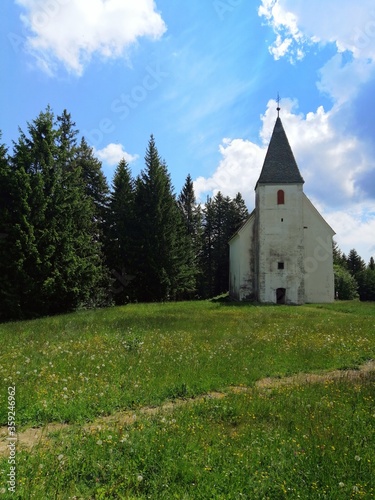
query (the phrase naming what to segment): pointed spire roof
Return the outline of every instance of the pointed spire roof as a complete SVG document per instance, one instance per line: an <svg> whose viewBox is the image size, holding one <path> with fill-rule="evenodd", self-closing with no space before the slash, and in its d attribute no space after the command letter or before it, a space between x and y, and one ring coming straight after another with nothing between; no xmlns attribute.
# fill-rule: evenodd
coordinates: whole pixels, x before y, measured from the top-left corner
<svg viewBox="0 0 375 500"><path fill-rule="evenodd" d="M304 183L285 132L280 118L277 117L272 136L268 148L260 176L255 187L259 184L289 184Z"/></svg>

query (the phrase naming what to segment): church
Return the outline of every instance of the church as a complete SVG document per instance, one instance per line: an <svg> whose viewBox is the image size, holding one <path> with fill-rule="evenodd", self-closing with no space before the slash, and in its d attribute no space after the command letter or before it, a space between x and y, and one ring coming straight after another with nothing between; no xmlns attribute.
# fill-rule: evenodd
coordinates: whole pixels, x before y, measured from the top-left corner
<svg viewBox="0 0 375 500"><path fill-rule="evenodd" d="M335 233L304 193L303 188L304 181L301 175L279 116L278 115L273 131L261 172L255 187L255 208L248 218L232 237L229 242L230 256L230 278L229 289L231 298L238 301L251 300L261 303L294 304L334 302L334 284L332 239Z"/></svg>

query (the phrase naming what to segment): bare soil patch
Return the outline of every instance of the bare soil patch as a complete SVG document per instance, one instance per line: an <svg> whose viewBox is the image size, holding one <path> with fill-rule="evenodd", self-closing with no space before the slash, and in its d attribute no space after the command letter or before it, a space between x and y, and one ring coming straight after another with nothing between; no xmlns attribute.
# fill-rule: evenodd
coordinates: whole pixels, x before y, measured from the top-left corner
<svg viewBox="0 0 375 500"><path fill-rule="evenodd" d="M232 386L221 392L212 392L195 398L177 399L156 407L144 407L135 411L120 411L108 416L99 417L94 421L84 425L83 430L99 430L115 426L131 425L140 417L144 415L152 415L162 412L170 412L180 406L196 402L201 402L208 399L222 399L229 393L238 393L251 391L254 388L242 386ZM302 373L287 377L279 378L266 378L259 380L254 384L256 388L265 390L287 385L301 385L311 383L324 383L331 380L337 380L360 381L368 378L369 374L375 371L375 360L371 360L359 367L359 369L339 370L319 374L309 373L310 374ZM42 444L50 439L52 434L64 430L70 429L78 424L72 424L50 423L42 427L33 427L25 429L17 434L17 440L16 444L18 449L23 449L30 450L38 444ZM9 453L8 427L0 427L0 456L7 456Z"/></svg>

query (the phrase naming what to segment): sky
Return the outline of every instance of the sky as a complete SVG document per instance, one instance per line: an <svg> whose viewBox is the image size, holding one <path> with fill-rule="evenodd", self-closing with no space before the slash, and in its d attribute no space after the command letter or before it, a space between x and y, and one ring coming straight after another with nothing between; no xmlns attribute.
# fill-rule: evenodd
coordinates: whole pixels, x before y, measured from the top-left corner
<svg viewBox="0 0 375 500"><path fill-rule="evenodd" d="M335 240L346 255L353 247L366 262L375 254L375 9L374 0L313 0L155 0L7 0L0 5L1 66L0 98L2 142L12 151L12 143L19 139L19 128L27 134L27 125L50 105L56 116L68 110L80 133L94 149L110 185L118 162L125 157L135 178L144 167L144 157L150 135L154 135L159 153L168 166L175 192L179 193L188 174L193 178L196 196L202 202L219 191L232 198L240 191L249 209L253 210L255 199L254 187L261 170L272 130L277 116L276 99L280 95L280 116L305 183L304 191L336 233Z"/></svg>

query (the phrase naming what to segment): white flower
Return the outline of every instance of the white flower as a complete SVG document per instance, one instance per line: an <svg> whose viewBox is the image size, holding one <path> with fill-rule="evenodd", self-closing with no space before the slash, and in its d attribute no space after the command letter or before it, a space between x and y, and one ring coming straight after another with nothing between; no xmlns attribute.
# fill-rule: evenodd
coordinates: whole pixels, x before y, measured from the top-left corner
<svg viewBox="0 0 375 500"><path fill-rule="evenodd" d="M58 460L61 461L64 457L63 453L62 455L61 453L58 457Z"/></svg>
<svg viewBox="0 0 375 500"><path fill-rule="evenodd" d="M340 482L339 485L340 488L344 487L346 485L342 482Z"/></svg>
<svg viewBox="0 0 375 500"><path fill-rule="evenodd" d="M354 457L356 461L360 461L361 459L361 457L357 455Z"/></svg>
<svg viewBox="0 0 375 500"><path fill-rule="evenodd" d="M95 443L100 446L101 444L102 446L102 440L100 439Z"/></svg>
<svg viewBox="0 0 375 500"><path fill-rule="evenodd" d="M138 475L137 477L137 481L140 482L143 480L143 476L142 475Z"/></svg>

